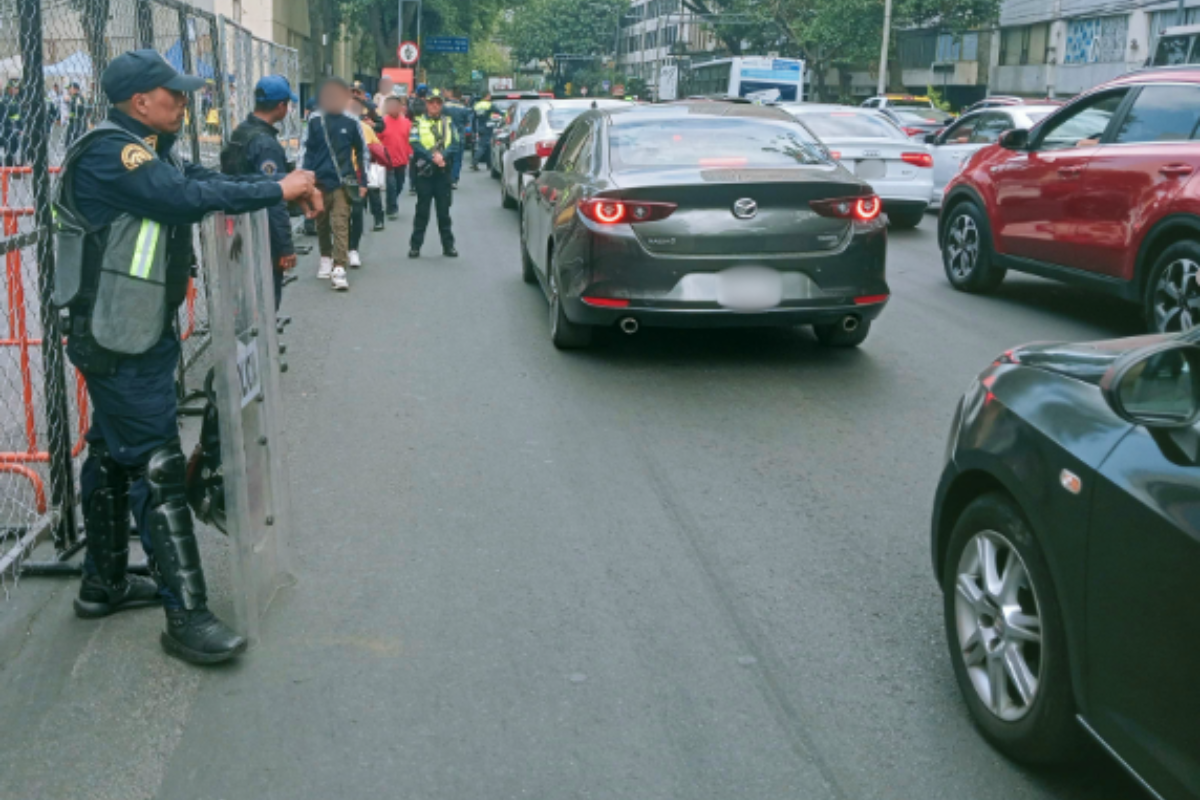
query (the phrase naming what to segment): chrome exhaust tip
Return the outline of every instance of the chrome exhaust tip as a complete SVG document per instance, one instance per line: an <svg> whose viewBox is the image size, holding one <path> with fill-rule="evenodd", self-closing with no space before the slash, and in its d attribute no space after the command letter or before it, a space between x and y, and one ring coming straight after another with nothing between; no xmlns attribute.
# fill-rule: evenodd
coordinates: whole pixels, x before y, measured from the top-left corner
<svg viewBox="0 0 1200 800"><path fill-rule="evenodd" d="M626 317L620 320L619 325L620 329L627 335L632 335L638 332L639 328L639 323L634 317Z"/></svg>
<svg viewBox="0 0 1200 800"><path fill-rule="evenodd" d="M842 330L848 333L855 331L859 326L860 322L858 317L853 315L848 315L842 319L841 325Z"/></svg>

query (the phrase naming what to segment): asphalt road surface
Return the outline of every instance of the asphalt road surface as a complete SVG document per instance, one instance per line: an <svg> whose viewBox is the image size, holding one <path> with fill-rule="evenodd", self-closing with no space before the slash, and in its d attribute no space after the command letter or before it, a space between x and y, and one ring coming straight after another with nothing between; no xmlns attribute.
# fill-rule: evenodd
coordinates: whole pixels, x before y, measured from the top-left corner
<svg viewBox="0 0 1200 800"><path fill-rule="evenodd" d="M549 343L546 301L520 278L516 214L500 209L494 180L467 172L453 208L462 259L440 258L434 232L420 261L403 258L413 206L406 195L402 221L367 237L350 292L338 295L314 278L315 258L305 258L284 303L290 315L288 393L297 583L270 609L263 642L235 667L200 672L168 659L157 648L158 613L134 613L96 625L70 618L70 584L49 590L26 643L0 671L0 797L345 800L382 797L420 800L614 798L696 800L1038 799L1113 800L1141 797L1137 788L1101 755L1079 768L1034 773L1004 760L975 734L954 683L927 549L931 504L954 402L976 373L1005 348L1035 339L1082 340L1137 333L1137 312L1103 297L1015 276L992 298L969 297L949 289L935 251L933 218L890 239L892 301L861 351L826 351L804 330L614 333L589 352L559 353ZM204 541L220 589L221 541Z"/></svg>

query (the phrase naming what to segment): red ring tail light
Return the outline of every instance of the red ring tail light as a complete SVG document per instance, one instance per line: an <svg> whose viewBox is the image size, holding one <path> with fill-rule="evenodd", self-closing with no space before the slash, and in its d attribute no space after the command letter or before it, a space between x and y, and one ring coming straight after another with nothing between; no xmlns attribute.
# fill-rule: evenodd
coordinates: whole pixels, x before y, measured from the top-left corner
<svg viewBox="0 0 1200 800"><path fill-rule="evenodd" d="M855 203L855 217L862 221L868 221L872 220L878 216L881 210L881 203L877 195L860 199Z"/></svg>

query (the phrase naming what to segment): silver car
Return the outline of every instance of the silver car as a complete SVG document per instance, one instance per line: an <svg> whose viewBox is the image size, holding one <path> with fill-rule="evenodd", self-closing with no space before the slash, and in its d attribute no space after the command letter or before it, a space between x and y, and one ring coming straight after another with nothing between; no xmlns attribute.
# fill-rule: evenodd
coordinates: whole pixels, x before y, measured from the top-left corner
<svg viewBox="0 0 1200 800"><path fill-rule="evenodd" d="M946 186L956 175L975 152L995 142L1004 131L1015 129L1028 129L1045 117L1059 109L1057 105L1021 105L996 108L987 108L969 113L929 140L934 160L931 207L940 208Z"/></svg>
<svg viewBox="0 0 1200 800"><path fill-rule="evenodd" d="M574 119L590 109L620 107L632 105L625 100L580 98L579 99L541 100L528 104L523 110L523 115L507 146L501 155L500 171L501 203L504 208L515 208L523 187L522 176L512 167L515 160L531 156L537 156L544 159L550 155L561 134Z"/></svg>
<svg viewBox="0 0 1200 800"><path fill-rule="evenodd" d="M928 144L911 140L894 122L876 110L835 105L796 103L781 106L821 140L836 160L857 177L867 182L881 199L890 224L894 228L912 228L919 225L928 206L933 186L932 171L933 161Z"/></svg>

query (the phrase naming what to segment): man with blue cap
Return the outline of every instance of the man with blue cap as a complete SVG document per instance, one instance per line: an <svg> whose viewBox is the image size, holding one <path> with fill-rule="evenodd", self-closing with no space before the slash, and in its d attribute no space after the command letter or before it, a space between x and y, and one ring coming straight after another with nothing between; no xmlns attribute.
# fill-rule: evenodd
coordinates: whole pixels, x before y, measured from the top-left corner
<svg viewBox="0 0 1200 800"><path fill-rule="evenodd" d="M181 350L174 323L195 263L192 226L213 211L235 214L270 208L286 201L310 202L316 185L313 174L296 170L279 181L259 176L234 178L178 159L173 147L189 105L188 94L204 85L202 78L180 74L155 50L136 50L114 58L101 75L101 85L113 107L107 119L79 138L66 153L55 205L58 261L52 296L55 306L69 312L67 355L85 378L93 412L80 487L86 534L84 577L74 609L80 618L100 618L126 609L162 603L167 619L160 641L167 653L197 665L225 661L246 650L246 641L208 610L206 586L186 491L186 463L178 431L175 378ZM156 581L127 574L131 511Z"/></svg>
<svg viewBox="0 0 1200 800"><path fill-rule="evenodd" d="M260 79L255 88L255 109L235 130L221 154L222 171L229 176L263 175L277 182L290 172L285 151L279 141L279 131L277 127L290 113L291 104L300 102L286 78L278 75L271 75ZM280 308L284 273L295 266L296 258L292 237L290 218L286 204L281 202L269 208L271 260L274 267L274 286L276 309Z"/></svg>

